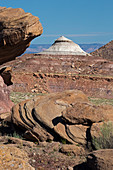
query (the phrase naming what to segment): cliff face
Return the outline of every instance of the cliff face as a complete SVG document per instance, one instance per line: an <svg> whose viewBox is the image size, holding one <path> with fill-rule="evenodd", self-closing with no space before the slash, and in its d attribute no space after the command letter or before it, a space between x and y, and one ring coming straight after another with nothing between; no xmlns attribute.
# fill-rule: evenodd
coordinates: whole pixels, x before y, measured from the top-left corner
<svg viewBox="0 0 113 170"><path fill-rule="evenodd" d="M31 40L35 38L36 37L41 35L43 31L43 29L38 17L36 17L29 13L25 13L23 9L19 8L15 9L10 8L0 7L0 64L2 64L5 62L15 59L15 57L16 57L22 54L30 44Z"/></svg>

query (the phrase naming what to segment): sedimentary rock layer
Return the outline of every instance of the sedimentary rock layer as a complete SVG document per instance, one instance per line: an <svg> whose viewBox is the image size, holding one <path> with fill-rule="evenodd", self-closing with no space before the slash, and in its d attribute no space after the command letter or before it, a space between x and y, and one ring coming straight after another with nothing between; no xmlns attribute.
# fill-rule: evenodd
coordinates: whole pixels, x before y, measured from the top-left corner
<svg viewBox="0 0 113 170"><path fill-rule="evenodd" d="M40 53L40 54L44 54L59 55L91 55L87 53L81 49L79 45L75 43L71 40L66 38L67 37L62 36L58 38L52 45L49 49L47 49Z"/></svg>
<svg viewBox="0 0 113 170"><path fill-rule="evenodd" d="M98 57L92 56L77 56L67 55L69 56L63 55L65 56L59 55L48 55L26 54L21 57L19 57L15 60L2 65L1 66L0 68L2 77L3 77L4 81L7 85L13 84L12 87L12 91L19 92L34 92L38 93L59 92L64 90L68 90L77 89L82 91L89 96L98 97L109 98L113 98L113 62Z"/></svg>
<svg viewBox="0 0 113 170"><path fill-rule="evenodd" d="M87 97L83 92L76 90L68 90L70 91L66 91L59 93L52 93L47 95L39 96L38 96L31 100L24 101L18 104L13 107L12 116L12 122L23 129L25 133L24 132L24 137L31 139L29 140L41 141L56 140L61 141L62 138L69 143L74 144L81 144L82 146L86 146L88 142L90 134L90 130L91 126L95 123L99 124L104 121L108 121L113 119L111 115L113 112L113 108L111 105L110 107L104 106L106 107L100 106L95 106L90 103L89 102ZM110 110L108 109L111 108Z"/></svg>

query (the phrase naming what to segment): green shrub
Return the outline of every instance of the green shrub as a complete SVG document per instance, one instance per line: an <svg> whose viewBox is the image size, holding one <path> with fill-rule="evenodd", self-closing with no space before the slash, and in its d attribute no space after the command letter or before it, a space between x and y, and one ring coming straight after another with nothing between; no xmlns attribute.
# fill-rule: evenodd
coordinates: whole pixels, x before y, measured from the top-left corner
<svg viewBox="0 0 113 170"><path fill-rule="evenodd" d="M15 131L14 132L9 134L4 134L9 137L14 137L19 139L23 139L22 135L21 135Z"/></svg>
<svg viewBox="0 0 113 170"><path fill-rule="evenodd" d="M15 131L14 132L12 135L12 137L19 138L19 139L23 139L23 137Z"/></svg>
<svg viewBox="0 0 113 170"><path fill-rule="evenodd" d="M92 142L96 150L101 149L112 149L113 147L113 124L110 122L106 123L104 123L100 128L100 132L99 137L94 137L92 138Z"/></svg>
<svg viewBox="0 0 113 170"><path fill-rule="evenodd" d="M62 144L66 144L67 143L66 139L62 138L61 137L61 142Z"/></svg>

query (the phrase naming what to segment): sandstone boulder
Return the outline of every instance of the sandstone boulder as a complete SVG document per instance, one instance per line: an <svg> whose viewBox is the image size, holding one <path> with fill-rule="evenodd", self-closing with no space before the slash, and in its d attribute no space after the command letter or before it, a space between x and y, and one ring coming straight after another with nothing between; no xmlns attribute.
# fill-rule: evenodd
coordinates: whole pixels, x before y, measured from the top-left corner
<svg viewBox="0 0 113 170"><path fill-rule="evenodd" d="M28 163L29 159L28 161L28 156L26 152L20 149L13 146L14 147L10 146L1 144L0 147L0 169L6 169L10 170L15 169L20 169L27 170L25 169L30 170L34 170L34 168Z"/></svg>
<svg viewBox="0 0 113 170"><path fill-rule="evenodd" d="M13 104L10 99L9 96L10 91L9 90L7 86L5 85L3 80L1 76L0 77L0 119L4 119L8 116L10 115L12 106L13 106Z"/></svg>
<svg viewBox="0 0 113 170"><path fill-rule="evenodd" d="M31 140L44 141L53 140L57 140L61 141L63 137L63 139L67 144L67 142L73 144L79 144L85 146L88 144L88 141L92 132L91 133L92 128L96 121L99 125L104 121L108 120L108 117L110 120L110 114L112 118L112 111L113 107L111 106L107 107L101 106L95 106L89 103L88 99L84 93L80 91L76 90L70 90L59 93L52 93L47 95L39 96L38 96L33 99L24 101L14 106L12 112L12 119L13 123L20 127L24 130L24 137L28 138Z"/></svg>
<svg viewBox="0 0 113 170"><path fill-rule="evenodd" d="M33 142L31 142L26 140L22 140L22 139L9 136L8 137L6 136L0 136L0 143L3 144L8 144L8 147L10 145L11 146L20 147L24 146L24 147L28 146L26 147L32 148L38 146Z"/></svg>
<svg viewBox="0 0 113 170"><path fill-rule="evenodd" d="M60 150L61 152L67 154L68 155L72 155L70 154L74 155L79 156L77 155L82 155L82 157L85 153L85 149L84 151L83 147L74 145L66 144L62 146Z"/></svg>
<svg viewBox="0 0 113 170"><path fill-rule="evenodd" d="M37 97L32 100L30 100L24 101L17 105L13 107L12 118L13 123L14 123L22 128L26 131L25 133L29 131L29 133L32 137L33 134L36 138L36 139L42 141L53 140L53 139L58 137L59 136L63 138L72 143L77 143L72 137L68 137L68 135L66 131L66 126L65 122L62 118L62 111L66 109L66 107L71 107L71 104L78 101L84 102L89 100L88 99L85 94L80 91L74 90L69 90L71 91L67 91L60 93L55 93ZM68 134L71 130L73 133L73 128L69 125L68 130ZM83 128L84 133L87 128L88 127L84 128ZM85 144L85 136L83 140ZM79 127L75 127L75 129L78 128Z"/></svg>
<svg viewBox="0 0 113 170"><path fill-rule="evenodd" d="M63 111L63 118L67 121L73 124L78 124L91 125L92 123L99 122L103 121L105 119L104 116L104 109L99 106L92 105L91 103L86 103L76 102L78 103L73 103L75 104L71 106L73 107L68 107L67 109Z"/></svg>
<svg viewBox="0 0 113 170"><path fill-rule="evenodd" d="M91 167L91 170L112 170L113 168L113 149L105 149L101 150L98 150L93 152L88 155L87 160L87 164L90 169Z"/></svg>
<svg viewBox="0 0 113 170"><path fill-rule="evenodd" d="M38 17L36 17L29 13L25 13L23 9L19 8L14 9L10 8L0 7L0 47L0 64L14 59L18 56L22 54L30 44L31 40L38 36L42 34L42 27Z"/></svg>

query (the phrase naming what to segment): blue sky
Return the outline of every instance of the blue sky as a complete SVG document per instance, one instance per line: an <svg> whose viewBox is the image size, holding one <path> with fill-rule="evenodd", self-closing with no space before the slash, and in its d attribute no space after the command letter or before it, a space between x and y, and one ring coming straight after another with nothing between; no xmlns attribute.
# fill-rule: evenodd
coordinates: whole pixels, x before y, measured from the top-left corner
<svg viewBox="0 0 113 170"><path fill-rule="evenodd" d="M113 0L0 0L0 6L10 7L17 8L22 8L26 11L24 12L29 12L33 14L34 15L39 17L43 27L43 34L39 37L32 41L32 43L43 44L49 44L53 43L55 39L56 39L60 36L63 35L77 43L106 43L112 40L113 40Z"/></svg>

